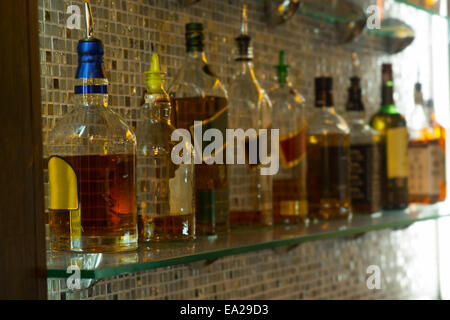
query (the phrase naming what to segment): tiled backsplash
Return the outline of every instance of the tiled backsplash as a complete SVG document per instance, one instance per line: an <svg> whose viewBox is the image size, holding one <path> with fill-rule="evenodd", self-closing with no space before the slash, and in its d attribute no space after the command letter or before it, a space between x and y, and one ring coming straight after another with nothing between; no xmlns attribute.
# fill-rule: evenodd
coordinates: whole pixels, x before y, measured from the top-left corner
<svg viewBox="0 0 450 320"><path fill-rule="evenodd" d="M436 250L431 223L424 223L405 231L386 231L374 232L357 239L343 239L304 244L287 253L277 253L270 250L220 259L208 267L197 269L187 266L166 268L109 279L81 292L68 293L62 280L49 280L49 298L316 298L344 298L437 297ZM313 103L313 78L320 73L332 75L335 80L334 96L339 111L345 104L351 69L351 53L354 49L359 54L364 98L369 114L373 113L380 103L381 62L393 61L398 105L403 112L412 104L413 88L419 63L425 98L429 96L431 81L431 54L429 39L431 19L425 13L387 0L387 15L399 16L416 30L416 41L403 52L390 58L380 50L380 45L372 36L362 35L351 44L341 45L337 43L334 25L298 14L286 24L272 29L265 26L263 2L249 1L250 33L254 38L255 65L258 78L266 89L273 87L278 50L285 49L290 66L290 78L294 85L306 97L310 108ZM131 125L135 126L144 90L143 74L149 67L152 42L156 47L169 78L173 78L183 62L185 51L184 28L186 22L200 21L206 25L206 54L214 69L226 85L230 83L234 68L235 37L239 34L241 0L203 0L198 4L185 8L180 6L176 0L91 0L95 23L96 34L105 44L105 70L110 83L110 106L124 117ZM78 40L84 36L83 17L80 30L66 28L68 6L75 5L82 9L82 0L39 0L39 17L43 132L45 137L57 120L71 108L77 56L76 49ZM365 285L366 267L372 264L379 264L383 271L384 290L369 291ZM421 243L421 239L429 242L428 258L418 254L416 249ZM426 265L428 280L421 277L413 282L414 272ZM429 285L428 292L412 286ZM358 1L365 7L375 1Z"/></svg>

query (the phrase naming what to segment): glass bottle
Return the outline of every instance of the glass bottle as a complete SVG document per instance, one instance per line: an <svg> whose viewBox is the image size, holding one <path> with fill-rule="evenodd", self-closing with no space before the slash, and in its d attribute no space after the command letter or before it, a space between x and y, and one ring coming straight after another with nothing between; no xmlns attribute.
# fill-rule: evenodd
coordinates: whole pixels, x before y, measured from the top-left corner
<svg viewBox="0 0 450 320"><path fill-rule="evenodd" d="M309 210L308 215L311 219L347 218L351 215L350 171L350 130L345 120L337 114L333 104L332 89L332 77L320 77L315 79L316 110L312 117L308 126L307 165L308 205Z"/></svg>
<svg viewBox="0 0 450 320"><path fill-rule="evenodd" d="M439 168L439 201L445 201L446 197L446 138L446 130L437 120L435 112L433 100L431 99L426 102L426 113L433 130L434 137L437 139L439 148L433 147L433 158L436 164L437 163L439 164L434 166ZM434 146L437 144L433 143L432 145Z"/></svg>
<svg viewBox="0 0 450 320"><path fill-rule="evenodd" d="M92 18L89 4L85 3L87 27L87 37L79 41L78 47L79 63L76 75L75 96L76 103L72 111L59 120L49 135L46 147L45 154L48 160L50 249L57 251L109 252L132 250L137 247L137 224L135 182L136 142L134 133L121 117L108 107L107 81L103 71L103 46L100 40L93 37Z"/></svg>
<svg viewBox="0 0 450 320"><path fill-rule="evenodd" d="M256 79L253 67L253 51L251 45L251 38L248 34L247 15L245 4L242 11L242 18L241 35L236 38L238 49L238 54L235 59L238 65L238 70L232 80L229 90L230 103L229 118L229 129L242 129L246 132L254 131L245 138L250 142L258 143L258 137L259 129L268 129L271 124L271 103L267 95ZM272 224L272 176L260 174L258 163L250 163L250 157L247 155L245 163L228 164L230 183L230 227L249 226L264 226ZM236 153L240 151L248 153L247 146L245 150L236 146ZM234 158L237 159L237 153Z"/></svg>
<svg viewBox="0 0 450 320"><path fill-rule="evenodd" d="M439 143L433 134L433 130L426 114L420 83L416 83L414 93L414 106L407 120L409 135L408 155L409 167L408 185L409 193L409 198L411 203L423 203L428 204L437 202L439 199L439 166L434 167L433 154L437 149L439 152Z"/></svg>
<svg viewBox="0 0 450 320"><path fill-rule="evenodd" d="M392 69L392 64L383 64L382 69L382 104L380 109L371 117L370 126L381 134L381 185L383 209L388 210L399 209L403 209L407 207L409 202L408 187L408 133L404 117L398 112L394 102L393 95L394 91Z"/></svg>
<svg viewBox="0 0 450 320"><path fill-rule="evenodd" d="M204 44L203 25L199 23L188 23L186 27L187 56L185 61L170 87L169 91L174 109L172 113L173 124L177 128L187 129L194 143L196 158L195 174L196 206L196 231L198 235L213 235L219 232L227 231L229 227L228 185L227 168L223 161L212 164L207 164L202 152L208 144L200 135L208 129L218 129L225 138L228 121L228 100L227 93L220 81L208 64L203 50ZM219 150L215 150L215 156L223 159L225 154L225 144Z"/></svg>
<svg viewBox="0 0 450 320"><path fill-rule="evenodd" d="M289 224L306 222L308 210L306 179L307 160L306 153L307 131L307 120L304 97L297 92L287 81L289 65L287 65L284 51L280 51L279 56L279 64L277 67L277 73L278 85L269 92L273 110L272 114L273 122L273 128L280 129L280 141L279 145L280 167L278 174L273 177L273 213L274 223L278 224L283 223Z"/></svg>
<svg viewBox="0 0 450 320"><path fill-rule="evenodd" d="M141 117L137 125L136 134L138 141L138 169L137 182L138 220L139 242L153 241L187 240L195 238L195 204L194 161L190 142L185 147L190 153L189 163L183 163L176 165L172 160L171 156L176 143L171 140L172 134L175 130L170 121L171 106L169 97L163 86L163 79L164 73L160 71L159 56L153 52L150 69L147 73L147 92L145 96L145 103L141 109Z"/></svg>
<svg viewBox="0 0 450 320"><path fill-rule="evenodd" d="M351 85L348 91L348 99L346 107L347 115L347 121L350 128L351 178L350 182L351 188L351 198L352 212L356 214L369 214L381 211L380 168L381 163L380 154L380 141L381 137L378 132L369 127L365 120L365 108L361 98L360 78L357 76L350 77Z"/></svg>

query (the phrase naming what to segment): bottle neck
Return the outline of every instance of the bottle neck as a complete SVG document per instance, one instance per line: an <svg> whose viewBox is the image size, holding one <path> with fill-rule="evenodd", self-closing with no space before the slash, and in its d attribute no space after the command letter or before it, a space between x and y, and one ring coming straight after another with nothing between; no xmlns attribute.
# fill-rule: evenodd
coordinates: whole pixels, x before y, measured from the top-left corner
<svg viewBox="0 0 450 320"><path fill-rule="evenodd" d="M187 59L196 60L200 61L206 64L207 62L206 56L204 51L188 51L187 54Z"/></svg>
<svg viewBox="0 0 450 320"><path fill-rule="evenodd" d="M394 93L393 81L388 81L383 83L382 88L382 102L381 109L386 112L389 113L397 113L393 95Z"/></svg>
<svg viewBox="0 0 450 320"><path fill-rule="evenodd" d="M242 74L249 73L253 76L254 76L254 69L253 60L236 60L239 62L240 68L241 69L239 69Z"/></svg>
<svg viewBox="0 0 450 320"><path fill-rule="evenodd" d="M94 105L108 107L108 83L107 79L100 78L96 79L88 78L83 78L79 79L76 79L75 88L75 100L76 104L85 106L89 106Z"/></svg>
<svg viewBox="0 0 450 320"><path fill-rule="evenodd" d="M363 111L347 111L347 116L349 123L350 123L362 126L366 125L365 124L365 112Z"/></svg>
<svg viewBox="0 0 450 320"><path fill-rule="evenodd" d="M169 97L165 94L147 94L145 97L145 104L146 108L144 109L143 116L152 121L157 122L162 122L170 124L171 111L171 107Z"/></svg>

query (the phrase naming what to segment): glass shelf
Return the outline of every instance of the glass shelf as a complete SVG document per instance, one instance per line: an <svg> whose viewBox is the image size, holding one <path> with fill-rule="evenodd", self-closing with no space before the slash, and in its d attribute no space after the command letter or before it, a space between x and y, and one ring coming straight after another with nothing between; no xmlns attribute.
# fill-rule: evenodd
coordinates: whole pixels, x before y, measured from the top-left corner
<svg viewBox="0 0 450 320"><path fill-rule="evenodd" d="M449 204L440 203L432 206L413 206L404 211L392 211L363 216L354 216L351 222L345 221L334 221L310 223L307 227L302 225L290 226L278 226L248 230L237 230L214 237L204 237L188 242L176 242L160 244L150 244L147 248L142 246L136 251L127 253L105 254L47 253L47 278L67 278L72 274L67 272L67 268L71 265L76 265L80 268L81 278L95 280L124 274L170 266L207 260L212 260L222 257L283 246L287 248L304 242L349 236L354 236L375 230L407 227L415 222L436 219L446 216L450 216L450 208Z"/></svg>
<svg viewBox="0 0 450 320"><path fill-rule="evenodd" d="M439 5L436 5L436 8L431 8L433 7L427 8L420 4L421 1L415 0L394 0L395 2L404 4L410 6L411 6L419 10L426 12L431 15L442 16L440 17L448 18L448 16L447 15L443 15L439 13L440 9ZM447 1L445 0L439 0L442 1Z"/></svg>

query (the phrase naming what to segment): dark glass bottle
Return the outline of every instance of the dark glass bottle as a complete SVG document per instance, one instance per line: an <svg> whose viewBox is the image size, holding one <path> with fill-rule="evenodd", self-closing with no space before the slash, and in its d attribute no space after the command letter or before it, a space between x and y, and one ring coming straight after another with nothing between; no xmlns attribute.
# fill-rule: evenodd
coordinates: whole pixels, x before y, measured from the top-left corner
<svg viewBox="0 0 450 320"><path fill-rule="evenodd" d="M381 210L380 169L380 134L371 128L364 119L365 109L361 96L360 78L356 76L351 78L351 85L348 91L348 99L346 107L347 115L347 121L350 127L351 135L350 143L351 155L351 192L352 212L356 214L369 214L377 212Z"/></svg>
<svg viewBox="0 0 450 320"><path fill-rule="evenodd" d="M383 64L382 69L382 103L381 107L376 114L371 117L370 126L381 134L381 185L383 209L387 210L402 209L406 208L409 202L408 183L408 133L405 118L398 112L394 102L393 95L394 91L392 69L392 64Z"/></svg>
<svg viewBox="0 0 450 320"><path fill-rule="evenodd" d="M173 103L172 122L175 127L186 129L190 132L197 156L201 160L201 164L196 162L195 169L196 209L196 232L200 235L211 235L229 229L228 184L227 168L224 163L207 164L201 154L208 142L195 141L194 121L201 121L203 132L211 128L218 129L225 138L228 124L228 98L227 93L220 81L207 62L204 51L204 42L203 25L199 23L188 23L186 27L186 34L187 56L183 65L170 87L169 93ZM216 150L215 155L220 157L226 155L225 146L220 150Z"/></svg>
<svg viewBox="0 0 450 320"><path fill-rule="evenodd" d="M351 212L350 185L350 130L345 120L337 114L333 104L332 91L332 78L328 77L315 78L316 108L308 127L307 160L307 177L309 218L316 219L348 218Z"/></svg>

